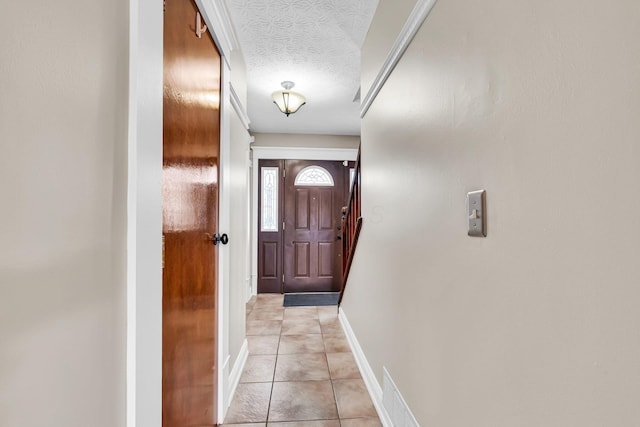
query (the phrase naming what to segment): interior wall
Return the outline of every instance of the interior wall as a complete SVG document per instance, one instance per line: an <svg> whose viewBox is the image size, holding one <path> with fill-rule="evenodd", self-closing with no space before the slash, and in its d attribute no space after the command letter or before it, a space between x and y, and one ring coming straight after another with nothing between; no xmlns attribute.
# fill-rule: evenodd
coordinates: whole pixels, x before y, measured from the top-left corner
<svg viewBox="0 0 640 427"><path fill-rule="evenodd" d="M230 227L229 231L230 271L229 276L230 286L229 295L230 301L229 346L231 367L233 371L245 339L245 319L246 287L249 274L247 255L249 251L249 241L247 225L249 218L248 194L249 190L249 142L250 136L248 131L237 113L232 111L230 121L230 183ZM246 71L241 52L237 49L232 56L231 83L244 107L246 104Z"/></svg>
<svg viewBox="0 0 640 427"><path fill-rule="evenodd" d="M285 147L308 148L356 148L359 146L360 136L330 135L300 134L255 133L253 133L255 140L251 146L268 147Z"/></svg>
<svg viewBox="0 0 640 427"><path fill-rule="evenodd" d="M129 1L81 1L4 3L0 21L0 192L3 200L0 221L0 343L0 425L30 426L125 426L126 250L128 51Z"/></svg>
<svg viewBox="0 0 640 427"><path fill-rule="evenodd" d="M234 49L231 53L231 82L246 112L247 100L247 88L246 65L243 54L241 49Z"/></svg>
<svg viewBox="0 0 640 427"><path fill-rule="evenodd" d="M163 153L162 147L163 119L163 6L155 0L130 0L130 50L129 119L127 227L127 374L127 426L154 427L162 424L162 193L161 189Z"/></svg>
<svg viewBox="0 0 640 427"><path fill-rule="evenodd" d="M362 201L364 224L342 307L379 381L386 366L420 425L457 426L572 426L634 425L639 423L640 361L638 262L640 251L639 199L634 197L640 177L640 87L639 70L640 4L626 0L611 4L594 1L452 0L437 3L362 122ZM487 189L488 237L467 237L466 192ZM387 29L377 16L365 45L363 63L378 47L374 40Z"/></svg>
<svg viewBox="0 0 640 427"><path fill-rule="evenodd" d="M374 30L368 32L366 42L363 46L361 60L361 99L364 99L368 91L391 51L398 35L401 31L409 15L416 4L416 0L399 0L391 1L379 0L370 28Z"/></svg>
<svg viewBox="0 0 640 427"><path fill-rule="evenodd" d="M231 188L231 225L229 230L230 274L230 350L232 369L245 339L245 315L247 268L246 257L247 251L248 231L246 226L248 219L247 193L248 189L247 174L248 142L248 133L239 120L234 117L231 124L231 133L232 137L231 152L232 159L230 172L232 181Z"/></svg>

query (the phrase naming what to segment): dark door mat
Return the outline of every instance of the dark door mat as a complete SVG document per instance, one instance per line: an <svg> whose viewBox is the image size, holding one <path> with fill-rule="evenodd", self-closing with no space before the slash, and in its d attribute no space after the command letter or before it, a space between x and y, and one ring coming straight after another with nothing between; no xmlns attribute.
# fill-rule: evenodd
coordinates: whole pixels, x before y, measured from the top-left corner
<svg viewBox="0 0 640 427"><path fill-rule="evenodd" d="M339 291L334 293L302 293L284 294L284 301L283 305L286 307L299 306L324 306L337 305L340 295Z"/></svg>

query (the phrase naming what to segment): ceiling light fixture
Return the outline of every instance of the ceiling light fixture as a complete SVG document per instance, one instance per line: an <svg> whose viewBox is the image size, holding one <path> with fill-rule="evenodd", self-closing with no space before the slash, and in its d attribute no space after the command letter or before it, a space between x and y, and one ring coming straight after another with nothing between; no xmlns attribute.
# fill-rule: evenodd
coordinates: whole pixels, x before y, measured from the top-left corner
<svg viewBox="0 0 640 427"><path fill-rule="evenodd" d="M272 94L273 101L282 113L284 113L287 117L291 114L297 112L302 105L306 104L306 98L302 95L296 92L289 90L296 85L290 81L285 81L281 83L284 90L277 91Z"/></svg>

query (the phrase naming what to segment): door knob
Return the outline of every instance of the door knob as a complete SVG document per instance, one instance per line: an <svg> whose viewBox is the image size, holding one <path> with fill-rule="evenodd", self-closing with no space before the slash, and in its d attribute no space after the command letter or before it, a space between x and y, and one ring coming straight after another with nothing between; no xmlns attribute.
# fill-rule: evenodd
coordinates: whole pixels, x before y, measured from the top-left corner
<svg viewBox="0 0 640 427"><path fill-rule="evenodd" d="M228 236L226 233L219 235L221 234L215 233L211 239L211 240L214 245L218 245L216 244L221 243L224 245L228 244L229 240Z"/></svg>
<svg viewBox="0 0 640 427"><path fill-rule="evenodd" d="M342 240L342 236L343 235L339 234L336 236L336 240Z"/></svg>

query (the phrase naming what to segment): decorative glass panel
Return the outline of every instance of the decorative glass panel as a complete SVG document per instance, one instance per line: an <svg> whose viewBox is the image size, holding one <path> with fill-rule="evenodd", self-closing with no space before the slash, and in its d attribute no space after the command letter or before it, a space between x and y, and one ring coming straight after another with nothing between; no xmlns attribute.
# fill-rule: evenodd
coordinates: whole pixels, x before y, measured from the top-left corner
<svg viewBox="0 0 640 427"><path fill-rule="evenodd" d="M262 176L261 183L262 187L261 202L261 231L274 232L278 232L278 185L279 167L262 167L261 170Z"/></svg>
<svg viewBox="0 0 640 427"><path fill-rule="evenodd" d="M334 181L330 173L325 169L319 166L308 166L300 171L296 177L294 184L297 186L334 186Z"/></svg>
<svg viewBox="0 0 640 427"><path fill-rule="evenodd" d="M349 188L351 189L353 187L353 183L355 178L355 168L351 168L350 171L350 181Z"/></svg>

